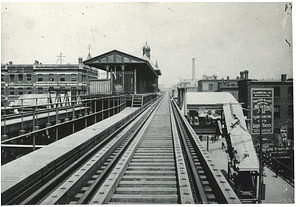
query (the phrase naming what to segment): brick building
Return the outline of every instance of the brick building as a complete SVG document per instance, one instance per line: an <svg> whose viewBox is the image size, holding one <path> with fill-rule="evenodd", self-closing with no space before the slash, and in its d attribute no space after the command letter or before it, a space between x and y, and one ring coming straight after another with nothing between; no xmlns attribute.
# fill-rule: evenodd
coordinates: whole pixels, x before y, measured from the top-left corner
<svg viewBox="0 0 300 207"><path fill-rule="evenodd" d="M203 79L199 80L198 83L198 92L230 92L238 101L238 85L239 77L238 77L235 79L230 79L228 75L226 80L223 79L225 78L219 79L218 80L216 75L210 76L203 75Z"/></svg>
<svg viewBox="0 0 300 207"><path fill-rule="evenodd" d="M251 89L257 88L260 89L273 89L274 96L273 107L273 134L264 134L263 136L274 141L276 136L281 135L282 130L287 130L287 138L292 141L294 136L293 123L294 123L293 118L293 79L287 79L287 77L284 73L281 77L281 80L253 80L248 78L248 71L244 71L246 72L241 72L240 81L238 82L239 88L239 102L243 104L243 108L248 109L244 111L244 114L251 120L251 104ZM258 135L252 137L258 137Z"/></svg>
<svg viewBox="0 0 300 207"><path fill-rule="evenodd" d="M98 70L83 64L82 58L78 58L78 64L42 64L37 61L33 64L14 64L10 61L9 64L1 64L1 104L9 104L10 101L17 99L20 95L27 94L43 94L47 93L50 87L56 89L60 89L68 90L69 95L71 95L71 90L74 93L78 94L79 91L81 95L88 94L88 81L92 79L97 79L98 75Z"/></svg>

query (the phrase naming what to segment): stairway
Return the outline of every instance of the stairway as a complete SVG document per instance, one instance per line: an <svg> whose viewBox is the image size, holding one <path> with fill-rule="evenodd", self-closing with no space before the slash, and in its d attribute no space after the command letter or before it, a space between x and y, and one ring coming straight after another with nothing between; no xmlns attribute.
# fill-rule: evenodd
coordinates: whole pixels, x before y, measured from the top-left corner
<svg viewBox="0 0 300 207"><path fill-rule="evenodd" d="M132 98L132 106L130 107L141 107L143 104L143 95L133 95Z"/></svg>

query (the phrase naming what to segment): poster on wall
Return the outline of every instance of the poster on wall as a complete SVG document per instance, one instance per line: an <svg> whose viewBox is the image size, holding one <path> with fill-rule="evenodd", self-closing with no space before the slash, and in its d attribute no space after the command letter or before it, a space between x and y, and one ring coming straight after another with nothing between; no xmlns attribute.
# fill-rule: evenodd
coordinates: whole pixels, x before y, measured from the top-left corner
<svg viewBox="0 0 300 207"><path fill-rule="evenodd" d="M262 128L261 130L262 134L273 134L273 118L274 118L273 114L274 96L274 92L272 88L267 89L257 88L252 88L251 91L251 134L260 134L260 119L262 123ZM260 109L262 110L262 114L260 118Z"/></svg>

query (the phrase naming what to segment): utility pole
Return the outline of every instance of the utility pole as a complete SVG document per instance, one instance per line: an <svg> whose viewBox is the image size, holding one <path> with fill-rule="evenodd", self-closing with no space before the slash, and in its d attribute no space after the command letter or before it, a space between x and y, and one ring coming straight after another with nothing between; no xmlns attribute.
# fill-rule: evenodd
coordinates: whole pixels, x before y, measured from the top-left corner
<svg viewBox="0 0 300 207"><path fill-rule="evenodd" d="M259 180L258 203L262 203L261 202L263 198L263 188L262 190L263 186L263 165L262 148L262 106L260 106L260 114L259 112L260 116L260 126L259 143Z"/></svg>
<svg viewBox="0 0 300 207"><path fill-rule="evenodd" d="M67 56L62 56L62 54L61 52L59 56L56 57L59 57L56 63L57 64L59 60L61 65L63 60L62 57L66 57Z"/></svg>

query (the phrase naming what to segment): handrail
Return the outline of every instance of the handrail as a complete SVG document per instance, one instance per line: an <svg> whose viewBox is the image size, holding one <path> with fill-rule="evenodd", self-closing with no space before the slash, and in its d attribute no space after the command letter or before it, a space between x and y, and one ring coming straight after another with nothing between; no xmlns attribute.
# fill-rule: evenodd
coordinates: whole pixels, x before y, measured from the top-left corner
<svg viewBox="0 0 300 207"><path fill-rule="evenodd" d="M263 160L267 165L270 169L276 173L276 176L278 176L278 175L285 179L287 182L293 186L294 186L294 170L288 166L281 162L275 158L264 152L262 152L263 158Z"/></svg>

